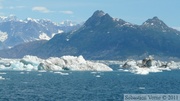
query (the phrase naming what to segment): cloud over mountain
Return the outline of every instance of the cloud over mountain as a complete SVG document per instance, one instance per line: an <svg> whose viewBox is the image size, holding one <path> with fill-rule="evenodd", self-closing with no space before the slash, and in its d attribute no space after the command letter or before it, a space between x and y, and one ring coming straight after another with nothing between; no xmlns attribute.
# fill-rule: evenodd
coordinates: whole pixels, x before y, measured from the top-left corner
<svg viewBox="0 0 180 101"><path fill-rule="evenodd" d="M33 11L37 11L43 13L50 13L55 11L52 11L45 7L41 6L37 6L32 8Z"/></svg>
<svg viewBox="0 0 180 101"><path fill-rule="evenodd" d="M74 12L69 10L65 10L67 11L59 11L60 13L67 14L74 14Z"/></svg>

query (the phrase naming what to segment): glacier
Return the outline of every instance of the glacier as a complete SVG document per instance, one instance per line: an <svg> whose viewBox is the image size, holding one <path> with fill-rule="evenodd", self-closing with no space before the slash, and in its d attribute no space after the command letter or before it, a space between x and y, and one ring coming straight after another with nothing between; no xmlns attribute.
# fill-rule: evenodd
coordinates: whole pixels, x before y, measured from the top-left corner
<svg viewBox="0 0 180 101"><path fill-rule="evenodd" d="M47 59L42 59L35 56L26 55L21 59L11 59L1 58L0 61L0 70L9 70L26 71L44 71L42 70L49 71L62 71L66 70L79 71L112 71L112 69L108 66L102 63L95 62L89 61L84 59L83 56L69 56L55 57L51 57Z"/></svg>

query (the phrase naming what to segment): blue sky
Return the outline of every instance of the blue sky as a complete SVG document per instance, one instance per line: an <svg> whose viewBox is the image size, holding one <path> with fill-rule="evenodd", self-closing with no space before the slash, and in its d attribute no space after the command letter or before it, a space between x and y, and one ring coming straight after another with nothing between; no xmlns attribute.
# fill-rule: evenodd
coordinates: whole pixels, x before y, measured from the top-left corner
<svg viewBox="0 0 180 101"><path fill-rule="evenodd" d="M94 11L98 10L102 10L107 13L109 13L112 17L119 18L120 18L131 23L140 25L141 24L149 18L151 18L155 16L157 16L162 20L168 25L172 27L180 27L180 0L0 0L0 15L3 16L14 15L18 17L20 19L24 19L28 17L40 19L40 18L49 19L55 22L60 22L64 20L70 20L79 22L84 21L85 21L92 15Z"/></svg>

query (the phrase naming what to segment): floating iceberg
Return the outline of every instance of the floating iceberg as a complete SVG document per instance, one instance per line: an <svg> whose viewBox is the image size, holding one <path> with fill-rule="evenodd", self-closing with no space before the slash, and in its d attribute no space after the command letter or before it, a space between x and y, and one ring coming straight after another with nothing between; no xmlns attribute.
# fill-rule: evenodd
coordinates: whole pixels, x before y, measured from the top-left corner
<svg viewBox="0 0 180 101"><path fill-rule="evenodd" d="M137 74L147 75L148 74L151 72L162 72L164 70L169 70L167 71L174 69L179 69L180 67L180 63L172 61L170 62L157 61L155 60L150 56L151 57L141 60L136 60L138 61L133 60L129 60L125 61L126 62L122 65L121 66L125 72L126 71L127 71Z"/></svg>
<svg viewBox="0 0 180 101"><path fill-rule="evenodd" d="M1 76L0 75L0 80L5 80L5 78L4 78Z"/></svg>
<svg viewBox="0 0 180 101"><path fill-rule="evenodd" d="M1 58L0 61L0 70L23 70L28 71L35 70L44 71L42 70L55 71L67 70L80 71L112 71L112 69L106 65L101 63L94 62L85 60L82 55L77 57L75 56L63 56L59 58L60 57L51 57L47 59L41 59L35 56L32 56L28 55L26 56L25 56L21 59L7 59Z"/></svg>

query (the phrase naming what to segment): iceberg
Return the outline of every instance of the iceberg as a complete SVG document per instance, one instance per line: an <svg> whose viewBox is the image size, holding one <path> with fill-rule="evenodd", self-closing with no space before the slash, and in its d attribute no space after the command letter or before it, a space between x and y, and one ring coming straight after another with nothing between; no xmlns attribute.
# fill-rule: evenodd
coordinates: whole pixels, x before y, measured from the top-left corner
<svg viewBox="0 0 180 101"><path fill-rule="evenodd" d="M5 78L4 78L1 76L0 75L0 80L5 80Z"/></svg>
<svg viewBox="0 0 180 101"><path fill-rule="evenodd" d="M9 59L1 58L0 61L0 70L12 70L29 71L48 71L62 71L66 70L79 71L112 71L112 69L108 66L102 63L95 62L89 61L84 59L83 56L69 56L55 57L51 57L47 59L42 59L35 56L26 55L21 59Z"/></svg>
<svg viewBox="0 0 180 101"><path fill-rule="evenodd" d="M122 67L123 71L127 71L137 74L146 75L152 72L161 72L165 70L169 71L173 69L180 69L180 63L172 61L168 62L158 61L160 60L153 60L155 59L151 56L149 56L149 57L142 60L129 60L125 61L123 65L119 66Z"/></svg>

